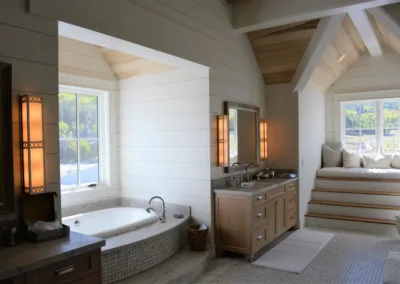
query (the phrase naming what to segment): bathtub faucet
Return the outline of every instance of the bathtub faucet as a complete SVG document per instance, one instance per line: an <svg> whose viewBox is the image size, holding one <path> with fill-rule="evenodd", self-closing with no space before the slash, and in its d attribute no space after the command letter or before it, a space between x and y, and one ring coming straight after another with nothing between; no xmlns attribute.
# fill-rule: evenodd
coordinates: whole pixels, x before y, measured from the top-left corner
<svg viewBox="0 0 400 284"><path fill-rule="evenodd" d="M160 199L162 203L162 208L161 206L162 212L162 216L158 215L158 214L153 208L149 206L146 210L149 214L151 210L152 211L156 213L161 223L165 223L166 221L166 213L165 204L164 200L160 197L159 196L155 196L150 199L149 204L150 205L153 199Z"/></svg>

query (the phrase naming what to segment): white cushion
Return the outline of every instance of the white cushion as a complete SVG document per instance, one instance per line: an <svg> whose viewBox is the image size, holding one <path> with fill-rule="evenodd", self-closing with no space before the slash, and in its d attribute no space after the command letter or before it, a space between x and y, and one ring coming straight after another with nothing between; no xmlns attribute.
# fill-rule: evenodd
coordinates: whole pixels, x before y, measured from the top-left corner
<svg viewBox="0 0 400 284"><path fill-rule="evenodd" d="M326 145L322 145L322 153L323 163L323 167L338 167L342 166L343 163L342 158L342 149L335 149Z"/></svg>
<svg viewBox="0 0 400 284"><path fill-rule="evenodd" d="M399 168L400 170L400 156L398 155L394 155L392 159L391 167L392 166L394 168Z"/></svg>
<svg viewBox="0 0 400 284"><path fill-rule="evenodd" d="M364 166L365 168L380 169L389 169L391 166L392 161L392 157L389 155L381 157L383 156L376 157L364 156Z"/></svg>
<svg viewBox="0 0 400 284"><path fill-rule="evenodd" d="M317 177L334 178L357 178L370 179L391 180L400 180L400 169L379 169L357 168L349 168L335 167L333 168L322 168L317 171Z"/></svg>
<svg viewBox="0 0 400 284"><path fill-rule="evenodd" d="M348 152L347 150L343 150L343 167L346 168L360 168L361 166L361 157L357 154Z"/></svg>

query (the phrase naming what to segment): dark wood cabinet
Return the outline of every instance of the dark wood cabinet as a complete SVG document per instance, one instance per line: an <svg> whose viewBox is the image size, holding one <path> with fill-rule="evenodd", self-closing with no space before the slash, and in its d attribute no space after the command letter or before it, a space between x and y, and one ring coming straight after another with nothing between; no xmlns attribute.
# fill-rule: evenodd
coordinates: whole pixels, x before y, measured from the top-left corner
<svg viewBox="0 0 400 284"><path fill-rule="evenodd" d="M0 284L62 284L66 283L77 284L101 284L101 249L97 249L90 252L85 253L39 268L6 280L0 281Z"/></svg>

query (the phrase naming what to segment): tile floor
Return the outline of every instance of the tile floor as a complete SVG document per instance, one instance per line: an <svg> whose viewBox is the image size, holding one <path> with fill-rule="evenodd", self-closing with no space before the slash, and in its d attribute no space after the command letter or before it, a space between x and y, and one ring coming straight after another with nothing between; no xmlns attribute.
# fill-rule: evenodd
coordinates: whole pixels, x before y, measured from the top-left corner
<svg viewBox="0 0 400 284"><path fill-rule="evenodd" d="M383 283L383 270L386 258L390 250L400 251L400 238L396 238L339 231L332 231L336 234L332 239L311 263L302 274L296 274L260 267L255 266L239 257L225 257L213 259L208 268L202 276L196 280L196 284L204 283L215 284L308 284L374 284Z"/></svg>

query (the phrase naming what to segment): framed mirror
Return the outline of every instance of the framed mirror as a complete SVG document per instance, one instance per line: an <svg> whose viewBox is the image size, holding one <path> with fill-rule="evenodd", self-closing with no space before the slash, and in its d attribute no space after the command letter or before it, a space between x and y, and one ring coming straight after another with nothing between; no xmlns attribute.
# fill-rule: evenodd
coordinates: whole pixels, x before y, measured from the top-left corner
<svg viewBox="0 0 400 284"><path fill-rule="evenodd" d="M12 95L11 66L12 65L0 62L0 139L0 211L0 215L6 215L14 213L14 190L13 157L12 124Z"/></svg>
<svg viewBox="0 0 400 284"><path fill-rule="evenodd" d="M250 163L258 163L260 160L259 148L260 135L259 131L260 117L260 111L259 107L255 106L231 102L224 102L224 114L229 116L229 127L228 125L229 133L228 145L229 153L229 166L225 168L225 172L233 172L243 170L243 167L233 166L238 163L243 166L244 166Z"/></svg>

